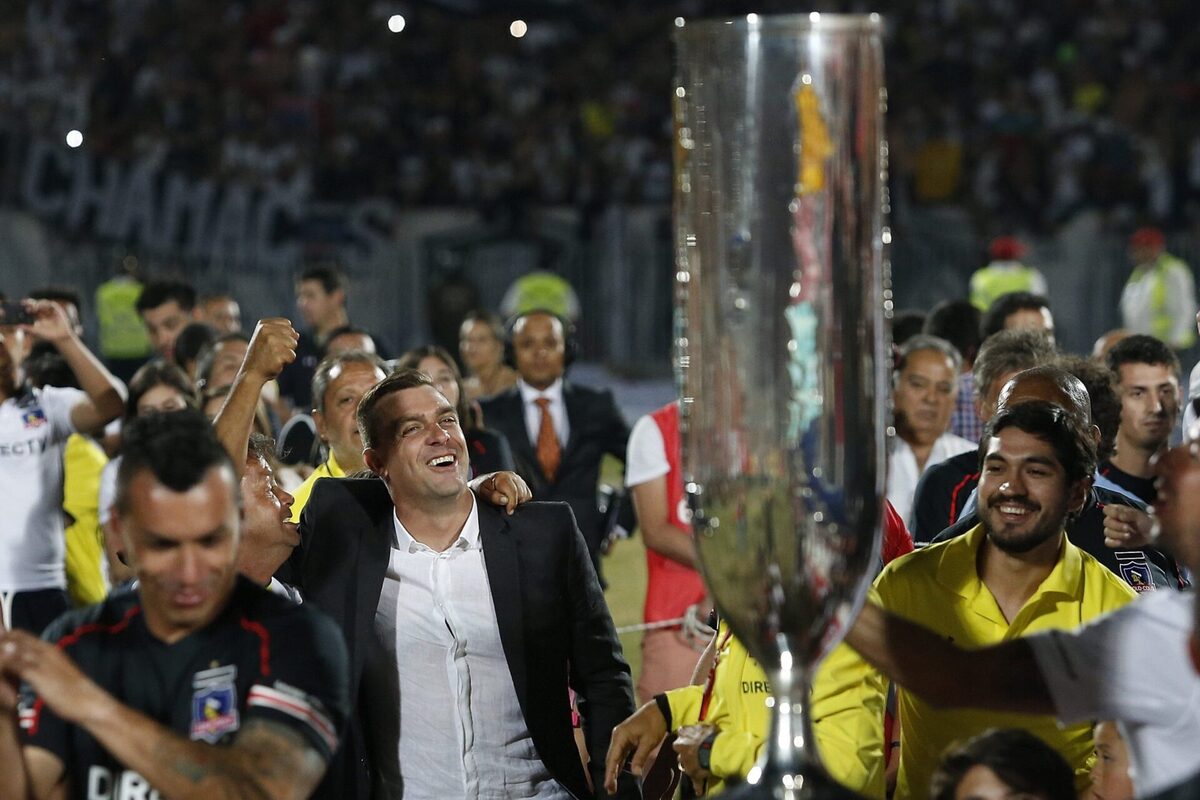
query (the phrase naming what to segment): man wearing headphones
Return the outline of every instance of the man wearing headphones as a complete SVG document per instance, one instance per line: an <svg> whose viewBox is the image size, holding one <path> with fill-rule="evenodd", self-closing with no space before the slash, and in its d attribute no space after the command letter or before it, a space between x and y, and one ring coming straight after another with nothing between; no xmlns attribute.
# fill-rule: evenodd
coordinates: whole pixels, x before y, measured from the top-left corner
<svg viewBox="0 0 1200 800"><path fill-rule="evenodd" d="M571 506L599 573L599 553L604 535L604 520L597 506L597 487L602 459L607 452L624 462L629 430L609 390L599 390L567 382L563 376L573 357L572 331L563 319L546 310L531 310L518 315L510 323L506 354L520 376L516 386L480 402L487 425L505 434L513 449L518 474L530 485L535 501L565 501Z"/></svg>

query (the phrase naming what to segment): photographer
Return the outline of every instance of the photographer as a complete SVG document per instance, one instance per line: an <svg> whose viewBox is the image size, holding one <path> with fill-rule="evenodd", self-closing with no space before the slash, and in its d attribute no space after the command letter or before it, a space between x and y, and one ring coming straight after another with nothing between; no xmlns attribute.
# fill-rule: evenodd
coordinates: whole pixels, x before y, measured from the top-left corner
<svg viewBox="0 0 1200 800"><path fill-rule="evenodd" d="M39 632L68 607L64 566L63 491L63 447L72 432L95 432L121 413L123 402L118 382L85 346L60 307L51 301L25 301L22 305L6 304L0 320L0 493L5 499L6 512L0 520L0 614L6 627ZM77 378L83 390L49 387L38 389L27 386L19 366L35 340L53 344Z"/></svg>

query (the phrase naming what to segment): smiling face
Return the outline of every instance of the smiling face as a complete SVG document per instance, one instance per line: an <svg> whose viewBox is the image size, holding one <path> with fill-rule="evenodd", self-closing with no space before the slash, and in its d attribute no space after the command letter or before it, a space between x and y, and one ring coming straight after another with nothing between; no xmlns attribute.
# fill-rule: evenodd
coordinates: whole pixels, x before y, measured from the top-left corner
<svg viewBox="0 0 1200 800"><path fill-rule="evenodd" d="M419 386L393 392L380 399L375 412L379 431L385 432L376 445L365 453L368 467L386 481L398 510L410 503L423 508L470 500L467 485L469 466L465 439L454 408L446 397L432 386Z"/></svg>
<svg viewBox="0 0 1200 800"><path fill-rule="evenodd" d="M1156 451L1166 443L1177 421L1179 410L1179 380L1168 365L1131 362L1120 364L1118 389L1121 400L1121 414L1118 435L1118 450L1122 444L1146 451Z"/></svg>
<svg viewBox="0 0 1200 800"><path fill-rule="evenodd" d="M132 476L128 489L129 502L115 520L116 533L122 540L129 563L137 577L147 625L158 638L171 643L207 625L219 613L233 589L238 540L238 510L232 472L226 465L210 468L201 481L187 491L177 492L159 482L148 468Z"/></svg>
<svg viewBox="0 0 1200 800"><path fill-rule="evenodd" d="M1004 428L989 440L979 482L980 518L990 542L1003 551L1011 553L1027 552L1052 539L1062 530L1068 513L1081 507L1089 485L1086 480L1069 485L1066 472L1050 442L1013 426Z"/></svg>
<svg viewBox="0 0 1200 800"><path fill-rule="evenodd" d="M349 362L334 367L330 373L331 377L323 399L324 411L313 410L313 418L318 434L329 447L336 461L347 473L364 469L362 452L363 446L355 416L359 401L366 392L385 377L382 371L370 363Z"/></svg>
<svg viewBox="0 0 1200 800"><path fill-rule="evenodd" d="M909 443L930 445L947 431L957 395L957 377L952 360L938 350L916 350L908 355L904 367L897 376L894 394L894 403L897 422L897 433Z"/></svg>

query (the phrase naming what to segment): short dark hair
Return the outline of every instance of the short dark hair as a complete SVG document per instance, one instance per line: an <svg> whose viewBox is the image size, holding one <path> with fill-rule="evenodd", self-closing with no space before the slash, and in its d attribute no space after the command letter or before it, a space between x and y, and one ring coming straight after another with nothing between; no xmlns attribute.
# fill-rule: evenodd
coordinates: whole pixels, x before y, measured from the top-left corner
<svg viewBox="0 0 1200 800"><path fill-rule="evenodd" d="M361 399L356 414L358 428L365 448L373 448L380 442L390 438L394 432L383 430L382 421L376 418L376 409L380 401L390 395L400 391L425 386L433 387L432 379L422 371L409 368L401 368L388 376L369 390Z"/></svg>
<svg viewBox="0 0 1200 800"><path fill-rule="evenodd" d="M196 303L196 291L194 287L184 281L169 279L156 279L145 284L134 306L139 314L157 308L162 305L173 300L178 304L183 311L192 311Z"/></svg>
<svg viewBox="0 0 1200 800"><path fill-rule="evenodd" d="M208 390L210 381L217 348L227 342L238 341L249 344L250 338L245 332L236 331L217 336L203 347L197 357L195 377L197 386L202 390Z"/></svg>
<svg viewBox="0 0 1200 800"><path fill-rule="evenodd" d="M72 304L82 317L83 308L81 294L77 291L65 286L46 286L31 291L27 294L30 299Z"/></svg>
<svg viewBox="0 0 1200 800"><path fill-rule="evenodd" d="M1022 729L990 729L961 744L953 746L945 753L931 780L930 796L932 800L954 800L957 788L968 771L975 766L983 766L989 769L1006 785L1017 792L1032 795L1043 800L1075 800L1074 772L1060 754L1032 733Z"/></svg>
<svg viewBox="0 0 1200 800"><path fill-rule="evenodd" d="M925 320L922 332L949 341L959 352L965 361L973 362L981 344L980 325L982 312L967 299L942 301L931 310Z"/></svg>
<svg viewBox="0 0 1200 800"><path fill-rule="evenodd" d="M331 381L331 374L335 367L344 366L353 363L359 363L374 367L387 376L388 368L386 362L378 355L357 349L353 349L327 356L319 363L314 372L311 384L312 402L315 410L324 413L325 409L325 394Z"/></svg>
<svg viewBox="0 0 1200 800"><path fill-rule="evenodd" d="M204 322L192 322L181 329L174 342L172 356L175 363L180 367L186 369L187 362L198 360L205 349L210 346L217 336L217 330Z"/></svg>
<svg viewBox="0 0 1200 800"><path fill-rule="evenodd" d="M297 282L314 281L319 282L326 293L330 294L336 291L345 289L346 279L341 269L334 265L328 264L312 265L304 269L297 278Z"/></svg>
<svg viewBox="0 0 1200 800"><path fill-rule="evenodd" d="M923 311L910 310L896 311L891 321L891 331L893 344L897 347L901 346L911 337L921 333L927 316Z"/></svg>
<svg viewBox="0 0 1200 800"><path fill-rule="evenodd" d="M323 348L323 356L329 356L328 349L329 345L336 337L344 335L357 335L364 336L369 339L377 346L373 335L368 331L362 328L351 325L344 325L335 328L328 333L325 338Z"/></svg>
<svg viewBox="0 0 1200 800"><path fill-rule="evenodd" d="M425 345L409 349L394 364L394 369L408 368L417 369L420 361L427 357L434 357L446 364L451 371L457 384L459 395L455 409L459 417L460 423L464 430L474 427L475 422L470 403L467 398L461 373L452 355L443 347L436 345Z"/></svg>
<svg viewBox="0 0 1200 800"><path fill-rule="evenodd" d="M1049 338L1039 331L1027 329L1014 329L1001 331L983 341L978 351L973 367L975 390L980 397L984 396L994 382L1006 373L1017 372L1050 363L1056 355L1056 351Z"/></svg>
<svg viewBox="0 0 1200 800"><path fill-rule="evenodd" d="M175 492L185 492L202 482L212 468L229 467L234 476L230 459L207 419L198 410L188 409L174 412L150 414L130 420L122 430L122 459L118 469L115 505L118 512L125 513L129 508L129 485L138 473L149 470L157 481ZM234 482L235 494L238 485Z"/></svg>
<svg viewBox="0 0 1200 800"><path fill-rule="evenodd" d="M1108 368L1113 372L1115 380L1120 381L1120 366L1131 363L1167 366L1177 378L1180 372L1180 362L1174 351L1160 339L1145 334L1134 334L1122 339L1109 350L1106 359Z"/></svg>
<svg viewBox="0 0 1200 800"><path fill-rule="evenodd" d="M1023 310L1033 310L1050 309L1049 301L1043 296L1021 291L1004 294L997 298L983 315L981 322L981 337L984 341L990 336L1005 328L1005 320L1015 312Z"/></svg>
<svg viewBox="0 0 1200 800"><path fill-rule="evenodd" d="M1114 385L1114 378L1110 370L1090 358L1073 355L1060 355L1054 363L1080 381L1088 392L1091 423L1099 428L1101 436L1097 449L1097 457L1101 462L1106 461L1115 453L1115 442L1120 424L1121 402Z"/></svg>
<svg viewBox="0 0 1200 800"><path fill-rule="evenodd" d="M135 372L129 382L125 413L125 419L129 420L137 416L137 407L140 400L150 389L160 385L168 386L178 390L189 407L194 409L198 407L198 400L194 386L182 369L173 363L159 360L155 360L144 365Z"/></svg>
<svg viewBox="0 0 1200 800"><path fill-rule="evenodd" d="M1013 427L1044 440L1051 445L1059 462L1063 467L1068 483L1073 484L1094 474L1097 462L1096 447L1091 436L1085 428L1063 408L1052 403L1031 400L1006 408L1000 412L987 424L979 449L979 464L982 469L989 448L989 440L1007 428Z"/></svg>

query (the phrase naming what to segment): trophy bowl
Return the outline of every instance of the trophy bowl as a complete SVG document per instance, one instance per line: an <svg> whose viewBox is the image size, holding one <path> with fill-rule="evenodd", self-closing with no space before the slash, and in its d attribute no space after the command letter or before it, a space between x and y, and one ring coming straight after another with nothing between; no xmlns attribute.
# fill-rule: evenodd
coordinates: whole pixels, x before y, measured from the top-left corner
<svg viewBox="0 0 1200 800"><path fill-rule="evenodd" d="M676 341L686 483L701 568L721 616L771 679L772 729L762 757L743 785L726 796L791 798L849 796L824 774L813 744L807 710L812 671L860 604L879 559L887 391L885 259L886 157L881 21L879 17L812 14L697 22L676 20L677 76L674 89L676 289L683 325Z"/></svg>

